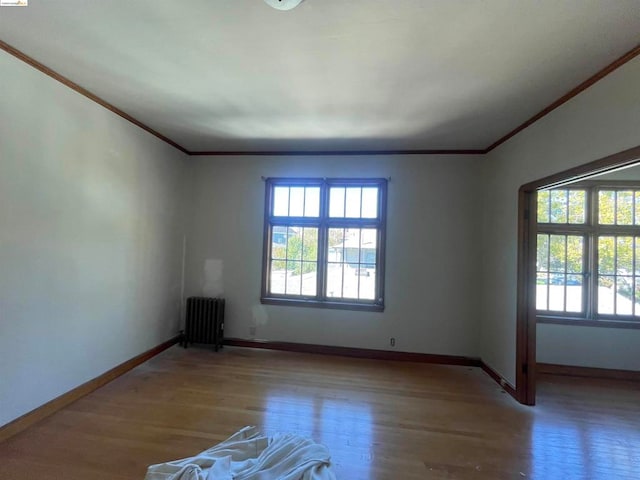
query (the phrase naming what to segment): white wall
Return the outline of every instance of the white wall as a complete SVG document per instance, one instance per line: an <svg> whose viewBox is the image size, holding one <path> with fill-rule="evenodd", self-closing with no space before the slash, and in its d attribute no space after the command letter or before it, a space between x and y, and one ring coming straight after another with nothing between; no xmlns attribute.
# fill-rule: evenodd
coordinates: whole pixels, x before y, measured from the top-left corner
<svg viewBox="0 0 640 480"><path fill-rule="evenodd" d="M183 227L181 206L186 156L154 137L2 51L0 56L0 426L132 357L172 337L178 331Z"/></svg>
<svg viewBox="0 0 640 480"><path fill-rule="evenodd" d="M640 370L640 336L637 330L632 330L611 328L605 329L580 326L549 324L537 324L537 360L542 363L628 370Z"/></svg>
<svg viewBox="0 0 640 480"><path fill-rule="evenodd" d="M479 213L477 181L481 158L469 156L339 157L193 157L192 215L188 238L187 294L202 295L206 282L204 267L207 259L221 259L224 263L224 288L227 301L226 337L251 338L250 327L256 326L256 339L391 350L389 338L396 337L396 350L440 354L478 356L478 312L480 277L477 235L479 224ZM265 184L260 177L389 177L386 273L386 310L381 313L265 305L260 304Z"/></svg>
<svg viewBox="0 0 640 480"><path fill-rule="evenodd" d="M484 184L483 247L484 251L481 341L481 358L511 382L515 382L517 215L517 191L521 185L554 173L639 145L640 139L640 58L636 58L490 153L483 162ZM574 331L576 335L566 336L567 329L554 329L541 325L538 348L539 361L562 358L562 362L577 365L604 366L618 368L637 363L630 357L635 353L627 348L615 348L620 330L593 327ZM572 348L570 355L565 351L569 343L583 342L585 346L597 340L611 347L605 351L593 352L585 348ZM640 347L640 330L625 330L626 336Z"/></svg>

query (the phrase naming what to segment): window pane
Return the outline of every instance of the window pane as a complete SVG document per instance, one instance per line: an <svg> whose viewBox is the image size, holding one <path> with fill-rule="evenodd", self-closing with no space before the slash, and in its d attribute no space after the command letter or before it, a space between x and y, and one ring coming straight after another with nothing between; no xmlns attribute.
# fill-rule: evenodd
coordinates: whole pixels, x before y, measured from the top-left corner
<svg viewBox="0 0 640 480"><path fill-rule="evenodd" d="M537 221L540 223L549 223L549 209L550 193L547 189L547 191L537 191Z"/></svg>
<svg viewBox="0 0 640 480"><path fill-rule="evenodd" d="M616 314L621 315L633 315L633 277L625 276L618 276L616 279Z"/></svg>
<svg viewBox="0 0 640 480"><path fill-rule="evenodd" d="M290 187L289 204L289 216L300 217L304 215L304 211L305 187Z"/></svg>
<svg viewBox="0 0 640 480"><path fill-rule="evenodd" d="M269 278L270 286L270 293L277 294L285 294L286 265L286 261L275 261L275 260L271 262L270 280Z"/></svg>
<svg viewBox="0 0 640 480"><path fill-rule="evenodd" d="M367 187L362 189L362 218L378 218L378 188Z"/></svg>
<svg viewBox="0 0 640 480"><path fill-rule="evenodd" d="M633 204L634 200L632 191L617 191L616 194L617 207L616 212L616 223L620 225L632 225L634 221L633 214Z"/></svg>
<svg viewBox="0 0 640 480"><path fill-rule="evenodd" d="M549 310L554 311L564 311L565 305L565 274L550 274L549 297Z"/></svg>
<svg viewBox="0 0 640 480"><path fill-rule="evenodd" d="M550 271L555 272L565 272L565 256L566 252L565 245L565 235L550 235Z"/></svg>
<svg viewBox="0 0 640 480"><path fill-rule="evenodd" d="M539 310L548 310L548 274L544 273L538 273L536 280L536 308Z"/></svg>
<svg viewBox="0 0 640 480"><path fill-rule="evenodd" d="M344 257L344 245L345 229L331 228L328 233L328 253L327 260L330 262L342 262Z"/></svg>
<svg viewBox="0 0 640 480"><path fill-rule="evenodd" d="M331 228L329 233L327 259L329 263L327 277L327 296L341 298L374 300L376 289L376 267L377 241L378 231L374 229L367 229L349 228L345 229Z"/></svg>
<svg viewBox="0 0 640 480"><path fill-rule="evenodd" d="M274 193L273 216L288 216L289 196L289 187L276 186L274 189Z"/></svg>
<svg viewBox="0 0 640 480"><path fill-rule="evenodd" d="M359 263L371 263L375 264L376 260L377 238L377 229L362 229L360 239L360 256Z"/></svg>
<svg viewBox="0 0 640 480"><path fill-rule="evenodd" d="M600 275L607 274L613 274L615 271L615 237L604 237L602 236L598 238L598 272Z"/></svg>
<svg viewBox="0 0 640 480"><path fill-rule="evenodd" d="M317 260L318 240L318 229L316 228L308 227L303 229L303 243L302 248L303 252L302 256L303 260L307 261L311 261L315 262Z"/></svg>
<svg viewBox="0 0 640 480"><path fill-rule="evenodd" d="M360 275L359 296L360 299L375 300L375 282L376 278L375 271L375 264L362 264L360 266L359 277Z"/></svg>
<svg viewBox="0 0 640 480"><path fill-rule="evenodd" d="M633 237L617 237L616 264L616 273L619 275L630 275L633 271Z"/></svg>
<svg viewBox="0 0 640 480"><path fill-rule="evenodd" d="M360 278L358 264L350 264L346 263L344 268L343 285L343 298L352 299L358 299L359 293L359 282Z"/></svg>
<svg viewBox="0 0 640 480"><path fill-rule="evenodd" d="M634 302L634 315L636 316L640 316L640 277L635 277Z"/></svg>
<svg viewBox="0 0 640 480"><path fill-rule="evenodd" d="M317 296L317 264L318 228L314 227L280 226L272 226L271 267L269 292L277 294L300 295Z"/></svg>
<svg viewBox="0 0 640 480"><path fill-rule="evenodd" d="M640 277L640 237L635 237L635 275L639 275Z"/></svg>
<svg viewBox="0 0 640 480"><path fill-rule="evenodd" d="M329 263L327 273L327 297L343 298L343 281L345 273L345 247L346 229L332 228L328 232L328 246L327 259Z"/></svg>
<svg viewBox="0 0 640 480"><path fill-rule="evenodd" d="M585 223L586 215L585 216L586 208L586 196L585 191L581 190L569 190L569 215L568 222L574 224L581 224Z"/></svg>
<svg viewBox="0 0 640 480"><path fill-rule="evenodd" d="M584 242L583 237L577 236L567 236L567 262L566 266L567 272L574 273L583 273Z"/></svg>
<svg viewBox="0 0 640 480"><path fill-rule="evenodd" d="M354 267L359 263L360 238L361 234L361 229L346 229L344 245L344 261Z"/></svg>
<svg viewBox="0 0 640 480"><path fill-rule="evenodd" d="M302 295L309 296L317 296L317 262L302 262L302 268L301 281L302 285L301 289Z"/></svg>
<svg viewBox="0 0 640 480"><path fill-rule="evenodd" d="M567 194L567 190L553 190L550 192L551 200L551 206L550 219L551 223L567 223L567 211L568 205Z"/></svg>
<svg viewBox="0 0 640 480"><path fill-rule="evenodd" d="M287 275L285 281L285 293L292 295L301 295L301 285L300 278L301 266L301 262L297 261L287 261Z"/></svg>
<svg viewBox="0 0 640 480"><path fill-rule="evenodd" d="M599 271L598 284L598 313L621 315L635 315L640 307L637 303L638 298L636 293L639 269L638 263L640 251L640 237L624 236L608 236L598 238Z"/></svg>
<svg viewBox="0 0 640 480"><path fill-rule="evenodd" d="M537 234L537 271L542 271L544 272L549 271L549 235L543 234Z"/></svg>
<svg viewBox="0 0 640 480"><path fill-rule="evenodd" d="M585 252L585 246L584 237L577 235L559 235L537 234L537 252L536 301L536 309L541 310L578 313L583 311L584 282L583 277L583 268Z"/></svg>
<svg viewBox="0 0 640 480"><path fill-rule="evenodd" d="M302 260L302 233L303 229L299 227L288 227L287 230L288 241L287 246L287 254L286 258L289 260Z"/></svg>
<svg viewBox="0 0 640 480"><path fill-rule="evenodd" d="M345 217L345 188L341 187L330 187L329 202L329 217Z"/></svg>
<svg viewBox="0 0 640 480"><path fill-rule="evenodd" d="M635 191L635 225L640 225L640 191Z"/></svg>
<svg viewBox="0 0 640 480"><path fill-rule="evenodd" d="M561 223L584 224L586 221L586 190L563 190L538 191L537 214L539 223Z"/></svg>
<svg viewBox="0 0 640 480"><path fill-rule="evenodd" d="M320 187L307 187L305 190L304 217L318 217L320 213Z"/></svg>
<svg viewBox="0 0 640 480"><path fill-rule="evenodd" d="M345 216L349 218L361 218L361 188L356 188L350 187L346 189L346 209Z"/></svg>
<svg viewBox="0 0 640 480"><path fill-rule="evenodd" d="M615 216L615 191L601 190L603 191L599 191L598 202L598 210L599 224L608 225L614 224Z"/></svg>
<svg viewBox="0 0 640 480"><path fill-rule="evenodd" d="M344 271L344 263L328 263L327 280L327 296L330 297L342 298L342 287Z"/></svg>
<svg viewBox="0 0 640 480"><path fill-rule="evenodd" d="M566 312L573 312L577 313L583 310L582 302L583 300L582 294L583 295L582 275L567 275L566 282Z"/></svg>
<svg viewBox="0 0 640 480"><path fill-rule="evenodd" d="M303 261L290 264L294 267L289 269L289 276L287 283L291 283L293 288L298 288L299 292L304 295L316 295L317 271L318 228L313 227L297 227L296 235L290 237L288 250L290 253L288 259L299 259ZM289 287L286 292L289 293Z"/></svg>
<svg viewBox="0 0 640 480"><path fill-rule="evenodd" d="M598 305L597 312L600 314L614 314L614 277L600 275L598 278Z"/></svg>
<svg viewBox="0 0 640 480"><path fill-rule="evenodd" d="M287 252L287 234L288 230L287 227L278 226L274 226L272 232L272 240L271 255L272 259L286 259Z"/></svg>

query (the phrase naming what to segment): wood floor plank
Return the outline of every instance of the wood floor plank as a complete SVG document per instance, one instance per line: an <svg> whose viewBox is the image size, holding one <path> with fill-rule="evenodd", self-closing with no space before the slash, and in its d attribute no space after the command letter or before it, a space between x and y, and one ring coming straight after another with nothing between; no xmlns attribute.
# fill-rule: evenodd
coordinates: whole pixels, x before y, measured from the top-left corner
<svg viewBox="0 0 640 480"><path fill-rule="evenodd" d="M81 480L87 479L142 480L147 465L193 455L223 440L245 425L257 425L266 435L282 431L310 437L328 447L339 479L587 479L640 479L640 386L636 383L543 375L540 381L538 407L522 407L500 389L480 368L386 361L227 347L217 354L207 349L172 348L0 445L0 480L52 479Z"/></svg>

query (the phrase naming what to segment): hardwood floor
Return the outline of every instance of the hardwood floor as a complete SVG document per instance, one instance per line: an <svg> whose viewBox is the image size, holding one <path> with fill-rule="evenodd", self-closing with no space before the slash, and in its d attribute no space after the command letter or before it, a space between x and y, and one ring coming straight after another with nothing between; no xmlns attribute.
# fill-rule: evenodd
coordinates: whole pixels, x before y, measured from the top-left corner
<svg viewBox="0 0 640 480"><path fill-rule="evenodd" d="M269 435L281 430L308 436L330 448L337 478L344 480L369 479L635 479L640 478L640 383L596 381L544 375L539 382L538 407L521 407L478 368L383 361L227 347L219 353L193 348L186 350L176 346L0 445L0 476L1 480L61 479L70 480L143 479L147 465L193 455L223 440L245 425L256 425Z"/></svg>

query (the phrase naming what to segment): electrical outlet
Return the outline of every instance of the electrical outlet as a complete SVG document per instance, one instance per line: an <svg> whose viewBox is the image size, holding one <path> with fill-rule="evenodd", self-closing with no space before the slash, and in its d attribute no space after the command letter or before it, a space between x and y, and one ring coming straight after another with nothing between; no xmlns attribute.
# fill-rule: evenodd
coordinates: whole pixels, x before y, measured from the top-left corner
<svg viewBox="0 0 640 480"><path fill-rule="evenodd" d="M390 346L395 347L395 339L396 338L392 337L390 339Z"/></svg>

